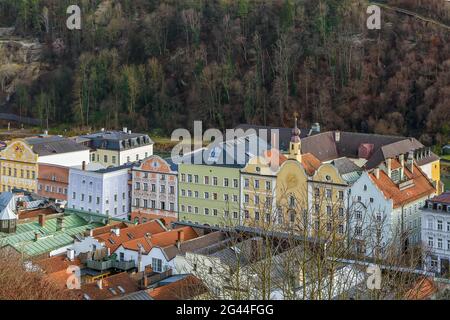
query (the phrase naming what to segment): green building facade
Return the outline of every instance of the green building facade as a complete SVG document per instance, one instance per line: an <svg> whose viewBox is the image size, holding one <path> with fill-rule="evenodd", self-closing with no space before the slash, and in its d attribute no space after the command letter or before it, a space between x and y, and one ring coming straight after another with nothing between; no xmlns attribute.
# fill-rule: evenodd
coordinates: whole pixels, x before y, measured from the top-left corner
<svg viewBox="0 0 450 320"><path fill-rule="evenodd" d="M179 164L179 183L178 187L179 205L179 220L181 221L213 226L225 226L238 225L240 221L240 167L236 166L196 164Z"/></svg>

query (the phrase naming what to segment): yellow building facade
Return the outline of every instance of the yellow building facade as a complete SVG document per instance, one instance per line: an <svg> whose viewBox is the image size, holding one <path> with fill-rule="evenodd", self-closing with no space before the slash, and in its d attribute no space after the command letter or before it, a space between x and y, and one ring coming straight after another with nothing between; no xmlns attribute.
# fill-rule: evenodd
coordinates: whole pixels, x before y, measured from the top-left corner
<svg viewBox="0 0 450 320"><path fill-rule="evenodd" d="M278 213L281 217L282 216L284 227L290 228L294 228L294 230L307 230L307 225L305 225L305 219L308 207L308 176L304 168L301 163L293 159L288 159L282 166L277 176L276 185L276 197Z"/></svg>
<svg viewBox="0 0 450 320"><path fill-rule="evenodd" d="M276 199L278 216L283 227L288 230L298 231L302 232L308 230L308 224L307 220L308 214L308 182L312 167L310 161L314 158L311 154L305 155L301 155L301 146L300 131L297 126L297 117L295 120L295 126L293 130L289 147L288 159L282 165L278 173L276 181Z"/></svg>
<svg viewBox="0 0 450 320"><path fill-rule="evenodd" d="M310 236L320 238L326 240L331 240L342 239L345 237L346 223L346 210L347 206L345 202L347 198L346 193L348 190L348 184L341 176L336 167L331 164L327 163L321 165L315 173L309 183L309 188L311 196L310 206L309 210L310 214Z"/></svg>
<svg viewBox="0 0 450 320"><path fill-rule="evenodd" d="M441 194L443 190L443 186L441 180L441 174L440 163L440 159L431 163L431 171L432 179L436 184L436 189L437 195L440 195Z"/></svg>
<svg viewBox="0 0 450 320"><path fill-rule="evenodd" d="M279 169L279 165L283 163L287 158L279 154L277 150L271 150L263 156L253 157L241 171L241 178L242 192L241 196L242 202L242 224L246 226L262 227L276 224L280 221L277 216L276 203L276 182ZM272 161L274 158L279 162L274 165Z"/></svg>
<svg viewBox="0 0 450 320"><path fill-rule="evenodd" d="M23 139L15 139L10 142L5 149L0 152L0 170L1 192L10 191L14 188L22 189L27 191L36 192L37 190L38 163L38 155L34 153L30 146Z"/></svg>

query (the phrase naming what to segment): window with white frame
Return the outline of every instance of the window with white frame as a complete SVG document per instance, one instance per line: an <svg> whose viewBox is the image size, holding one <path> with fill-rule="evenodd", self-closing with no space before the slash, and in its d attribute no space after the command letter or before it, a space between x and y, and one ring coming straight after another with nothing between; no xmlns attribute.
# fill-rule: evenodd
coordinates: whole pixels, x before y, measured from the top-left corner
<svg viewBox="0 0 450 320"><path fill-rule="evenodd" d="M162 272L162 261L161 259L153 258L152 259L152 268L154 272Z"/></svg>

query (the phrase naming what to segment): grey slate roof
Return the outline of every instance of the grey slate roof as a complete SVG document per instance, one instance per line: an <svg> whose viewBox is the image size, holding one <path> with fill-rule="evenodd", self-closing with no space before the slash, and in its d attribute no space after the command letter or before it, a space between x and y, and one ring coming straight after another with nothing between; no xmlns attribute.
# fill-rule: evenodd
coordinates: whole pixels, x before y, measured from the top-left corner
<svg viewBox="0 0 450 320"><path fill-rule="evenodd" d="M354 162L349 159L345 157L344 157L336 159L332 161L332 163L337 169L341 175L350 173L355 172L361 171L363 170L354 163Z"/></svg>
<svg viewBox="0 0 450 320"><path fill-rule="evenodd" d="M219 243L197 250L195 253L219 259L224 264L232 268L243 267L260 259L264 258L264 254L266 251L264 242L261 237L255 237L236 243L229 238ZM261 253L255 261L255 253L253 250L253 241L258 242L258 249Z"/></svg>
<svg viewBox="0 0 450 320"><path fill-rule="evenodd" d="M193 239L180 243L180 249L175 245L168 246L162 249L165 253L169 260L173 259L177 255L183 255L187 252L192 252L220 242L226 239L227 237L225 233L217 231Z"/></svg>
<svg viewBox="0 0 450 320"><path fill-rule="evenodd" d="M4 193L0 193L0 221L7 220L13 220L17 219L17 216L15 212L16 210L16 203L14 194L10 192L2 192Z"/></svg>
<svg viewBox="0 0 450 320"><path fill-rule="evenodd" d="M264 246L264 242L261 237L256 237L240 242L231 247L228 247L222 250L213 253L209 256L219 258L221 262L231 267L242 267L256 261L252 260L252 255L254 254L252 246L252 241L258 241L259 249L261 253L265 252Z"/></svg>
<svg viewBox="0 0 450 320"><path fill-rule="evenodd" d="M241 124L237 126L236 125L235 129L241 129L245 131L252 129L254 130L258 136L262 138L263 130L267 130L267 136L265 140L267 144L271 144L271 139L272 133L278 132L279 136L279 149L286 151L289 149L290 141L292 134L292 128L276 127L257 125L245 124ZM304 138L308 136L312 133L311 129L307 129L303 128L305 129L300 129L300 138Z"/></svg>
<svg viewBox="0 0 450 320"><path fill-rule="evenodd" d="M84 146L77 143L70 139L58 136L42 136L40 137L36 137L24 138L25 142L31 146L34 153L38 154L40 156L44 156L56 154L61 154L71 152L81 151L86 150L90 150Z"/></svg>
<svg viewBox="0 0 450 320"><path fill-rule="evenodd" d="M262 155L266 150L270 150L270 145L263 139L262 139L255 134L253 135L246 135L212 145L207 148L198 149L193 152L182 157L182 162L185 163L210 165L211 166L219 166L241 168L245 167L245 166L252 157Z"/></svg>
<svg viewBox="0 0 450 320"><path fill-rule="evenodd" d="M339 132L340 136L339 141L336 141L336 131L329 131L307 137L302 140L302 153L311 153L323 162L332 160L343 157L354 158L358 158L359 147L363 144L369 144L373 145L373 151L364 168L371 169L377 166L386 159L397 156L401 154L406 154L413 149L416 154L423 152L425 148L419 141L414 138L410 138L398 136L391 136L375 134L348 132ZM430 152L426 157L416 159L418 165L422 165L439 159L434 153Z"/></svg>
<svg viewBox="0 0 450 320"><path fill-rule="evenodd" d="M137 133L127 133L123 131L104 131L95 133L82 136L76 138L80 143L85 142L87 138L90 142L90 147L94 149L98 149L117 150L115 151L130 149L142 146L149 145L154 143L147 134Z"/></svg>

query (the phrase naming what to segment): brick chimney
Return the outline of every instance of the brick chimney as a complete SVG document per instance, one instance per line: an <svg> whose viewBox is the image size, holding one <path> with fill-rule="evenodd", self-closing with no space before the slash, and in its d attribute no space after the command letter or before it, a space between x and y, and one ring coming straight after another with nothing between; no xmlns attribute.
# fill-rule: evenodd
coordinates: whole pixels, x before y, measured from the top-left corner
<svg viewBox="0 0 450 320"><path fill-rule="evenodd" d="M64 218L62 217L57 217L56 222L56 231L60 231L63 230L64 226Z"/></svg>
<svg viewBox="0 0 450 320"><path fill-rule="evenodd" d="M404 159L404 154L400 154L399 157L399 161L402 167L403 169L404 167L405 162Z"/></svg>
<svg viewBox="0 0 450 320"><path fill-rule="evenodd" d="M185 230L178 230L178 232L177 241L182 242L183 242L185 238L184 231Z"/></svg>
<svg viewBox="0 0 450 320"><path fill-rule="evenodd" d="M42 228L43 227L45 223L45 214L39 214L38 218L39 224Z"/></svg>
<svg viewBox="0 0 450 320"><path fill-rule="evenodd" d="M340 131L335 131L335 142L340 142L340 139L341 135Z"/></svg>
<svg viewBox="0 0 450 320"><path fill-rule="evenodd" d="M97 285L98 289L102 290L103 288L103 279L101 279L97 281Z"/></svg>
<svg viewBox="0 0 450 320"><path fill-rule="evenodd" d="M378 180L380 177L380 169L379 168L375 168L374 171L375 176Z"/></svg>
<svg viewBox="0 0 450 320"><path fill-rule="evenodd" d="M387 160L386 158L386 162L387 174L389 177L390 179L391 177L391 171L392 165L392 161L389 157Z"/></svg>
<svg viewBox="0 0 450 320"><path fill-rule="evenodd" d="M146 288L149 286L149 280L148 276L144 274L142 281L143 281L143 287Z"/></svg>
<svg viewBox="0 0 450 320"><path fill-rule="evenodd" d="M41 233L40 235L40 232L36 231L34 234L34 241L38 241L40 237Z"/></svg>
<svg viewBox="0 0 450 320"><path fill-rule="evenodd" d="M415 151L411 150L408 155L407 163L408 169L411 173L413 173L414 167L414 152Z"/></svg>

